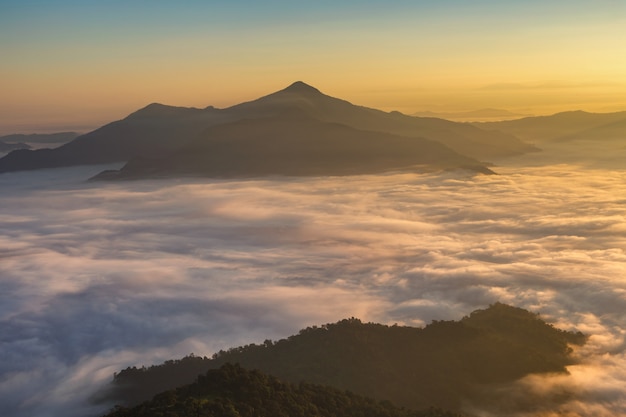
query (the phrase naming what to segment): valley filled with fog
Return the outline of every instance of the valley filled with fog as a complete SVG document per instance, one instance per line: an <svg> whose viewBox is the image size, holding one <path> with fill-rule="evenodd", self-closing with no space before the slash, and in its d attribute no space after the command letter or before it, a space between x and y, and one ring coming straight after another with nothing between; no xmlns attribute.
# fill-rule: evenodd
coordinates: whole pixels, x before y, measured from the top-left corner
<svg viewBox="0 0 626 417"><path fill-rule="evenodd" d="M576 353L584 363L570 368L570 376L528 377L519 383L540 394L567 393L556 411L602 416L626 413L626 357L624 353L626 318L626 171L593 169L572 165L553 165L540 167L497 167L498 176L449 173L233 180L182 179L95 183L84 181L104 167L79 167L1 174L0 227L0 357L0 412L3 416L96 415L109 407L90 405L88 399L118 371L130 365L147 366L191 353L210 356L219 349L288 336L307 326L356 317L364 321L421 326L433 320L456 319L498 301L529 309L558 327L590 334L589 343Z"/></svg>

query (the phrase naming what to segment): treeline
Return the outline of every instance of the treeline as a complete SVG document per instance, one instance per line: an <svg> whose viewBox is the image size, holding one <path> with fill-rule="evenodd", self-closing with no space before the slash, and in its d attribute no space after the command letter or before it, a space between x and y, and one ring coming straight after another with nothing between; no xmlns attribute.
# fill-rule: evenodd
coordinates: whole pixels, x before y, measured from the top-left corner
<svg viewBox="0 0 626 417"><path fill-rule="evenodd" d="M461 417L457 414L433 408L421 411L414 411L396 407L388 401L379 402L347 391L343 391L329 387L306 383L294 384L282 382L276 378L254 370L246 370L238 365L226 364L218 369L210 370L204 375L198 377L195 383L164 392L156 396L151 400L131 408L117 407L105 417L327 417L336 416L351 417Z"/></svg>
<svg viewBox="0 0 626 417"><path fill-rule="evenodd" d="M483 387L511 382L530 373L566 372L565 367L573 363L570 345L583 344L587 338L582 334L559 330L541 320L539 316L525 310L498 303L484 310L478 310L459 321L435 321L424 328L417 328L366 323L353 318L322 326L309 327L286 339L249 345L218 352L212 358L192 356L148 368L129 368L116 375L106 398L127 404L134 404L150 398L157 393L192 381L198 375L228 363L237 363L248 369L255 369L293 383L304 381L350 391L380 400L389 400L401 406L419 410L431 406L460 411L462 402L481 403L492 401Z"/></svg>

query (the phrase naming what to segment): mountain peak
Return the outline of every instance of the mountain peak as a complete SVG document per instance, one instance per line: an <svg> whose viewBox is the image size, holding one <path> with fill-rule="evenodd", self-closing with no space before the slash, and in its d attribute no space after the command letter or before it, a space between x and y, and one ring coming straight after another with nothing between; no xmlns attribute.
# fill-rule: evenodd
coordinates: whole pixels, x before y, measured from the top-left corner
<svg viewBox="0 0 626 417"><path fill-rule="evenodd" d="M283 90L284 92L305 93L321 93L319 90L301 81L296 81L289 86Z"/></svg>

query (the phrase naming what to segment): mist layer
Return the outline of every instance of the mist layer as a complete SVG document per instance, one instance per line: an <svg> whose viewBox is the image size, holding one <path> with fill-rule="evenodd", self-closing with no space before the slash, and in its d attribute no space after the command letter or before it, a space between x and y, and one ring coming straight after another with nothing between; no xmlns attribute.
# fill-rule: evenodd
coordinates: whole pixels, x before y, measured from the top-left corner
<svg viewBox="0 0 626 417"><path fill-rule="evenodd" d="M130 365L148 365L192 353L209 356L218 349L287 336L304 327L354 316L366 321L420 326L434 319L455 319L497 301L533 310L559 327L589 333L590 341L579 354L584 364L570 368L570 376L528 377L516 386L545 399L557 391L570 393L572 398L549 409L532 410L526 415L618 415L626 413L626 365L623 330L626 326L626 210L626 172L585 169L564 165L550 168L499 169L499 176L480 176L396 174L368 176L249 180L188 180L144 181L97 185L77 181L99 171L103 167L63 169L0 175L0 336L0 413L5 416L88 415L104 411L89 405L88 398L118 370Z"/></svg>

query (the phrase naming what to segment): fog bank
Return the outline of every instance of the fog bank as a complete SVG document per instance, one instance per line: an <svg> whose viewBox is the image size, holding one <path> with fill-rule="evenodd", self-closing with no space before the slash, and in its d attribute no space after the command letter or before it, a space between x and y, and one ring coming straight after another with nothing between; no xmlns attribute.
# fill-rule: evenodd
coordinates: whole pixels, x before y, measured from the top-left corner
<svg viewBox="0 0 626 417"><path fill-rule="evenodd" d="M499 168L497 176L391 174L380 176L247 180L173 180L94 184L81 181L100 171L102 167L61 169L0 175L0 347L0 413L4 416L96 415L105 410L91 407L86 399L118 370L130 365L148 365L188 354L207 355L231 346L285 337L309 325L326 323L353 316L368 321L422 326L434 319L455 319L497 301L533 310L562 328L591 334L590 343L579 353L585 364L571 368L571 376L529 377L520 383L527 391L547 398L555 389L571 393L571 399L548 410L535 410L524 415L626 415L626 359L624 352L626 317L626 172L582 169L562 164L548 168Z"/></svg>

